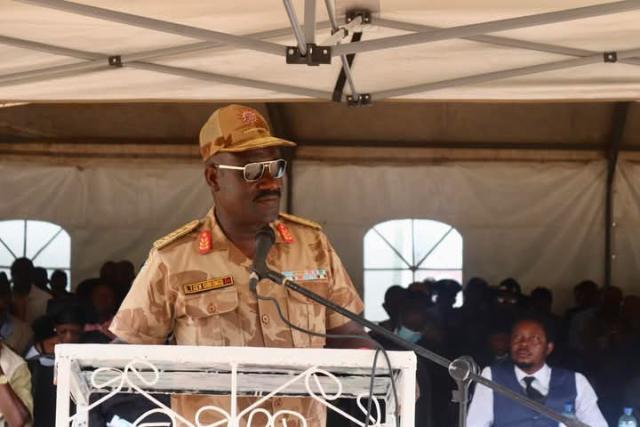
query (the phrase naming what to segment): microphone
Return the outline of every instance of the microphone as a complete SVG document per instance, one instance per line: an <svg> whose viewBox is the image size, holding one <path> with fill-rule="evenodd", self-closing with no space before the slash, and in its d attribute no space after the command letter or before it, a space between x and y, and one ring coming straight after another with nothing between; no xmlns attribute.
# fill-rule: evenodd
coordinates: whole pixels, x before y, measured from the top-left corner
<svg viewBox="0 0 640 427"><path fill-rule="evenodd" d="M249 277L249 284L250 290L254 293L256 293L257 284L261 278L265 276L268 270L266 263L266 258L275 240L275 235L272 229L267 224L256 233L255 242L255 248L252 271Z"/></svg>

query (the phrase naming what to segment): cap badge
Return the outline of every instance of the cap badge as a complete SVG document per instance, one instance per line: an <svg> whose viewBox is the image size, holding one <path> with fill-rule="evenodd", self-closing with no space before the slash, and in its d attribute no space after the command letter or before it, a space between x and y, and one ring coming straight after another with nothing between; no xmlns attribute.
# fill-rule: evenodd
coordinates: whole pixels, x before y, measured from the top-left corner
<svg viewBox="0 0 640 427"><path fill-rule="evenodd" d="M243 110L241 113L241 121L246 124L249 125L255 125L258 120L258 118L255 112L250 110Z"/></svg>
<svg viewBox="0 0 640 427"><path fill-rule="evenodd" d="M199 253L203 255L209 253L212 249L212 238L211 231L205 230L206 231L201 231L199 235Z"/></svg>

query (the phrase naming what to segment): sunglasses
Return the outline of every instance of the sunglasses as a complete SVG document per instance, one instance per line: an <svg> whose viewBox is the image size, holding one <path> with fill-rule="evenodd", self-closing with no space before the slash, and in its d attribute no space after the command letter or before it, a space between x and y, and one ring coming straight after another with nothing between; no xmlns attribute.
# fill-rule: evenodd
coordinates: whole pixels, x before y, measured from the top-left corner
<svg viewBox="0 0 640 427"><path fill-rule="evenodd" d="M287 162L283 159L274 160L261 162L249 163L243 166L237 166L218 164L214 165L220 169L237 170L243 171L243 178L248 182L253 182L257 181L263 177L265 169L268 168L270 176L275 179L282 178L286 170Z"/></svg>

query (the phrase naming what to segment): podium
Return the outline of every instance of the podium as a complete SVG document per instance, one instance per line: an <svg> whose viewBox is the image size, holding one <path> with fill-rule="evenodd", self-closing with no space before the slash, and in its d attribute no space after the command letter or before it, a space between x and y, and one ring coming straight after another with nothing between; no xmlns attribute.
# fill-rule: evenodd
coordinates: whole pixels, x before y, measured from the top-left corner
<svg viewBox="0 0 640 427"><path fill-rule="evenodd" d="M197 415L195 423L189 422L154 398L151 394L201 394L226 395L230 400L230 411L205 406L200 411L215 410L224 415L224 421L215 425L222 427L237 427L249 422L257 411L268 417L268 427L286 427L286 422L276 413L266 414L257 405L279 397L307 397L361 426L398 427L414 427L416 357L413 352L388 351L391 372L382 353L376 358L373 350L181 346L163 345L67 344L55 346L57 391L56 427L87 426L89 412L118 393L136 393L152 401L158 408L129 421L140 426L161 426L186 425L190 427L204 427ZM352 415L345 413L335 405L337 398L355 399L361 413ZM152 412L166 414L167 423L145 423L144 418ZM373 397L369 421L365 425L374 359L376 363L373 379ZM236 398L252 396L258 402L239 411ZM297 417L299 425L306 426L303 415L288 414ZM76 406L75 414L69 414L71 398ZM394 397L393 384L396 390L397 402Z"/></svg>

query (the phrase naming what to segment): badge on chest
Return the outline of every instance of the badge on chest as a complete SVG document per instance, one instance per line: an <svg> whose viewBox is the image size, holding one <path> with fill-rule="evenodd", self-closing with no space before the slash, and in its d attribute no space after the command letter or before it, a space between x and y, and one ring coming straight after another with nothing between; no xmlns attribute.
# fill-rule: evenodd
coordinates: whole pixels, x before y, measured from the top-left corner
<svg viewBox="0 0 640 427"><path fill-rule="evenodd" d="M290 280L298 282L303 281L325 280L328 278L326 269L314 269L310 270L290 271L281 273Z"/></svg>
<svg viewBox="0 0 640 427"><path fill-rule="evenodd" d="M184 295L191 295L231 286L234 284L233 277L231 276L223 276L225 277L214 278L199 282L186 284L182 286Z"/></svg>

